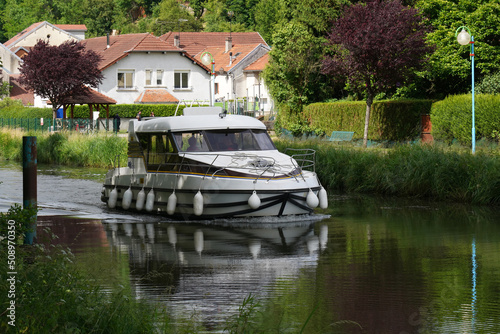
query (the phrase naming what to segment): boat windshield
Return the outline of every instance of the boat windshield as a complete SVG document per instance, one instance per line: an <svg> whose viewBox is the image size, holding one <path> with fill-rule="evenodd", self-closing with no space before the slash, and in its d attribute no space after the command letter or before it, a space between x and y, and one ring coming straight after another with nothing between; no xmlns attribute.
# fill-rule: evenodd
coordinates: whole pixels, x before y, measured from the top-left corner
<svg viewBox="0 0 500 334"><path fill-rule="evenodd" d="M271 139L265 130L214 130L176 133L173 134L178 148L179 152L202 152L225 151L245 151L272 150L276 149Z"/></svg>

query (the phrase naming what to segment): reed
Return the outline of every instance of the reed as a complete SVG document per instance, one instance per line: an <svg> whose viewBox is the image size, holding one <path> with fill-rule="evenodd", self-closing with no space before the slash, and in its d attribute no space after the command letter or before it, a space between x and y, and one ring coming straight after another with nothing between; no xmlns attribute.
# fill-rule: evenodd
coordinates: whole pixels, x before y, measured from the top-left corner
<svg viewBox="0 0 500 334"><path fill-rule="evenodd" d="M37 154L39 163L48 163L87 167L98 167L107 168L112 167L115 162L115 157L120 155L120 163L122 166L126 164L126 158L127 142L125 138L119 137L113 134L82 134L65 132L51 133L44 133L26 132L19 130L0 129L0 158L12 160L20 161L22 157L22 137L28 135L37 135Z"/></svg>
<svg viewBox="0 0 500 334"><path fill-rule="evenodd" d="M500 156L498 149L489 151L485 150L479 151L473 156L468 149L415 144L398 145L390 149L370 149L366 150L347 145L338 145L316 141L302 142L279 141L275 142L281 151L286 147L304 148L310 147L316 150L316 170L321 181L329 190L356 193L375 194L404 197L412 197L433 198L438 200L492 205L500 203Z"/></svg>

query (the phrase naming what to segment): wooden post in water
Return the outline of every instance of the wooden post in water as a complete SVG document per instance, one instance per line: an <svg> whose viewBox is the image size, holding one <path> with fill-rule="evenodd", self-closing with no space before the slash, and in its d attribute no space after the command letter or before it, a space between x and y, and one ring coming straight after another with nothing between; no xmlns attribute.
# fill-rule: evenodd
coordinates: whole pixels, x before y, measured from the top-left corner
<svg viewBox="0 0 500 334"><path fill-rule="evenodd" d="M24 209L33 208L37 209L37 137L33 136L24 136L23 139L23 205ZM36 229L37 215L36 212L27 220L29 221L21 222L30 229L25 235L24 244L33 244L33 238L36 237Z"/></svg>

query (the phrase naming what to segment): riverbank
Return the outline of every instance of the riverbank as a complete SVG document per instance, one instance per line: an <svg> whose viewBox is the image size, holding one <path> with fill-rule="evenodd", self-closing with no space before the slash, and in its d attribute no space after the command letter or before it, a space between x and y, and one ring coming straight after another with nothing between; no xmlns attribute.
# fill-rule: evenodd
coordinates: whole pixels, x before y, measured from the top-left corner
<svg viewBox="0 0 500 334"><path fill-rule="evenodd" d="M409 144L397 145L392 148L376 148L362 149L350 144L337 144L320 140L294 141L278 139L274 141L280 152L288 147L299 148L311 148L316 150L316 171L323 185L331 192L339 192L382 195L402 197L432 198L437 200L487 205L500 205L500 153L497 147L481 149L473 156L468 148L442 146L437 143L433 145ZM95 134L87 135L62 133L38 135L38 163L64 164L73 166L111 168L117 156L121 156L120 163L123 167L126 163L127 142L125 138L110 134ZM0 159L21 160L22 138L24 132L12 130L0 130Z"/></svg>

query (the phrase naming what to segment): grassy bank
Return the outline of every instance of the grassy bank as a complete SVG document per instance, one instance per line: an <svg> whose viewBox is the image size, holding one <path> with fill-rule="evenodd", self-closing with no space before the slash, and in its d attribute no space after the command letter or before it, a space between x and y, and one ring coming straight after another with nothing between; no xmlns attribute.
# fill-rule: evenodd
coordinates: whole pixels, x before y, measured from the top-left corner
<svg viewBox="0 0 500 334"><path fill-rule="evenodd" d="M416 144L412 145L401 145L388 149L371 148L367 149L346 145L338 145L323 141L292 141L274 140L279 150L283 150L288 147L301 148L312 148L316 150L316 170L324 186L330 191L410 197L433 198L438 200L491 205L500 204L500 152L498 147L481 149L473 156L468 148L443 146L436 144L432 146ZM116 156L121 155L121 166L126 163L127 142L125 138L109 134L85 135L79 134L58 133L38 135L38 162L60 164L76 166L111 167ZM21 161L22 137L26 133L10 130L0 130L0 158Z"/></svg>
<svg viewBox="0 0 500 334"><path fill-rule="evenodd" d="M21 161L22 157L22 136L37 136L37 154L39 163L45 163L87 167L101 167L105 168L112 167L116 156L121 154L121 165L126 164L127 143L126 139L109 133L88 134L82 134L65 132L57 133L28 133L18 130L14 130L0 129L0 158L10 160Z"/></svg>
<svg viewBox="0 0 500 334"><path fill-rule="evenodd" d="M283 151L286 147L303 148L312 148L316 150L316 170L320 179L325 187L331 191L410 197L431 198L438 200L468 203L494 205L500 204L500 154L499 150L481 151L472 156L469 149L458 149L447 147L423 145L402 145L389 149L362 149L354 147L314 141L304 142L279 141L275 142L279 149Z"/></svg>

